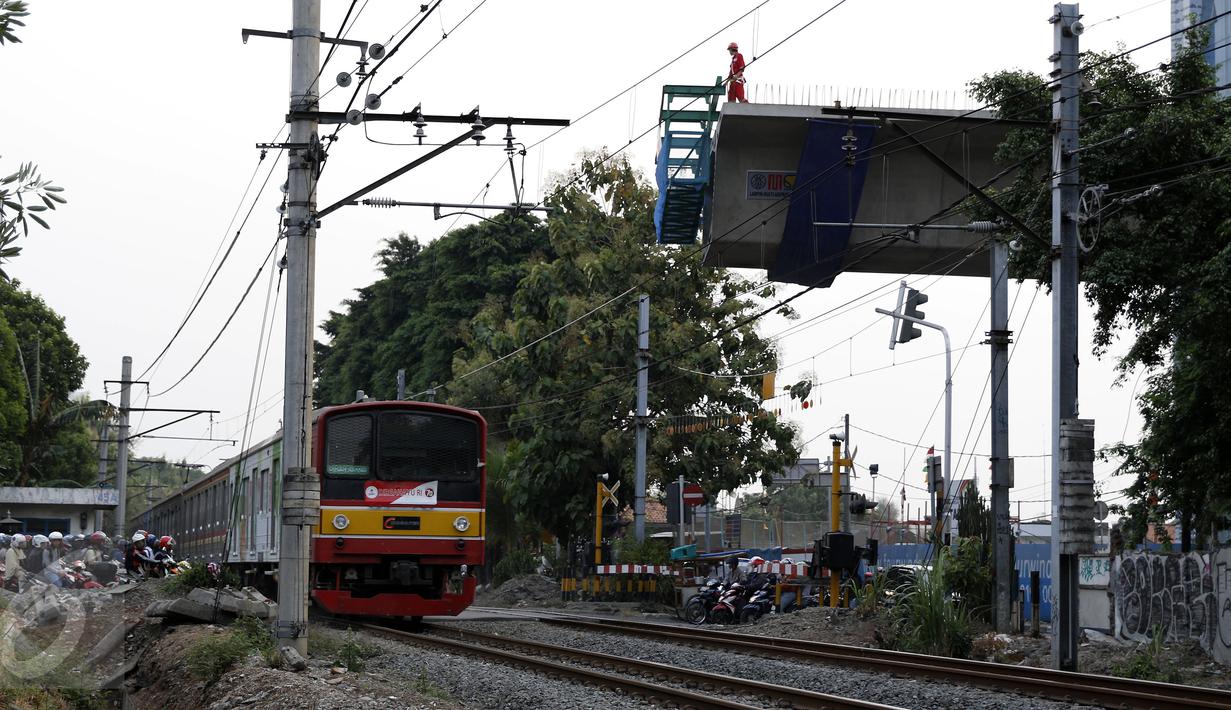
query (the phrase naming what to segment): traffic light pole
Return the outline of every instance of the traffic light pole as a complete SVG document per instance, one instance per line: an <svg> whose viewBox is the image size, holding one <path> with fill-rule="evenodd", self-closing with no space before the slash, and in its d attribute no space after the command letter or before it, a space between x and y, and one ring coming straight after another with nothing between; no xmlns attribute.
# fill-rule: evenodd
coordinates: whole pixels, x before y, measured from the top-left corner
<svg viewBox="0 0 1231 710"><path fill-rule="evenodd" d="M877 308L876 313L939 331L944 338L946 371L945 385L944 462L944 483L941 493L938 497L936 514L937 530L942 531L948 527L942 523L949 517L942 501L949 500L949 493L952 483L952 470L951 466L952 450L951 444L952 418L952 368L951 347L949 334L943 326L904 314Z"/></svg>

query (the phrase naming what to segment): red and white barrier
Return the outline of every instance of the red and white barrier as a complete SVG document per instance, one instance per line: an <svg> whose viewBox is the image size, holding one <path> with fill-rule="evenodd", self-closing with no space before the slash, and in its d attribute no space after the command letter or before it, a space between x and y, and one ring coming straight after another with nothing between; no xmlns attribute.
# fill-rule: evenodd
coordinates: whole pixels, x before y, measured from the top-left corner
<svg viewBox="0 0 1231 710"><path fill-rule="evenodd" d="M597 574L603 575L610 574L648 574L671 575L675 573L670 566L664 565L620 564L618 565L599 565L597 569Z"/></svg>
<svg viewBox="0 0 1231 710"><path fill-rule="evenodd" d="M803 563L765 562L755 568L755 571L776 574L782 577L788 577L807 576L809 564Z"/></svg>

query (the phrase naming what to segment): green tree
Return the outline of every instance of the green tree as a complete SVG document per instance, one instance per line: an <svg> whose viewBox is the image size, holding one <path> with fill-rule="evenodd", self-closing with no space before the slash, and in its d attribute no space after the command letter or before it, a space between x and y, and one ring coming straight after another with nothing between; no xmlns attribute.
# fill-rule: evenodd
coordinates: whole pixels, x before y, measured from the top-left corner
<svg viewBox="0 0 1231 710"><path fill-rule="evenodd" d="M2 462L5 479L17 485L29 485L48 480L88 480L95 457L87 423L107 413L108 406L105 402L73 401L69 397L82 385L87 365L77 345L66 332L63 319L40 298L13 281L0 281L0 309L12 337L14 358L8 362L16 366L19 388L0 386L0 411L13 411L14 401L7 396L19 392L16 403L27 412L19 432L11 441L18 449L17 459ZM2 368L0 380L8 379L3 374L9 368ZM12 455L12 444L5 449Z"/></svg>
<svg viewBox="0 0 1231 710"><path fill-rule="evenodd" d="M29 417L29 410L26 404L26 386L25 377L18 360L18 342L6 319L0 313L0 478L7 479L15 475L21 464L21 450L17 440L25 430Z"/></svg>
<svg viewBox="0 0 1231 710"><path fill-rule="evenodd" d="M760 409L760 373L775 370L778 361L771 345L756 334L753 316L761 298L773 295L721 269L701 268L694 259L679 259L679 251L656 245L652 217L655 193L624 160L586 154L577 169L563 176L549 203L553 210L546 229L551 246L530 266L510 299L489 299L462 334L467 347L458 352L453 365L455 375L477 371L444 390L450 402L480 408L492 423L494 435L508 440L508 500L563 539L590 518L595 477L605 473L632 489L635 390L636 300L620 299L590 318L584 315L625 294L634 283L651 298L650 332L656 361L650 370L649 410L653 419L648 460L648 484L660 486L680 475L701 485L711 495L772 475L798 459L793 429ZM672 426L675 417L703 417L708 426L689 428ZM515 358L478 370L529 343Z"/></svg>
<svg viewBox="0 0 1231 710"><path fill-rule="evenodd" d="M0 180L0 280L6 280L8 276L3 269L3 263L18 255L22 248L14 244L20 236L27 236L31 220L45 229L50 227L39 213L56 209L56 205L67 203L61 193L63 189L42 178L34 163L21 163L16 171ZM19 19L28 15L26 3L19 0L0 0L0 44L21 42L14 33L13 27L24 27L24 22Z"/></svg>
<svg viewBox="0 0 1231 710"><path fill-rule="evenodd" d="M1146 387L1138 400L1146 426L1141 442L1121 444L1109 452L1126 460L1120 471L1137 478L1130 487L1125 530L1128 544L1139 541L1146 519L1180 518L1188 549L1188 534L1227 517L1231 503L1231 390L1225 386L1225 374L1231 367L1231 333L1224 324L1231 297L1231 224L1226 206L1231 199L1227 156L1231 154L1231 103L1216 96L1213 71L1195 47L1206 47L1205 32L1190 32L1187 49L1159 71L1140 71L1129 59L1089 53L1083 60L1090 89L1082 95L1082 183L1110 187L1100 199L1087 190L1090 207L1081 227L1083 243L1082 281L1094 314L1095 354L1102 357L1117 339L1125 339L1129 349L1117 362L1122 378L1140 367L1147 371ZM996 156L1006 164L1023 161L1014 184L997 198L1041 235L1049 232L1050 131L1022 129L1010 133ZM1041 77L1021 72L1003 72L971 82L980 100L1001 101L1003 115L1049 120L1051 98ZM1016 275L1050 283L1050 257L1046 247L1022 236L1022 249L1012 257ZM986 211L972 207L973 213L987 218ZM1093 96L1102 104L1098 111L1091 105Z"/></svg>
<svg viewBox="0 0 1231 710"><path fill-rule="evenodd" d="M389 240L378 255L383 278L359 290L356 298L346 301L344 312L331 312L322 327L331 340L316 345L317 403L339 403L352 401L358 388L375 397L394 398L397 370L406 368L408 394L420 392L451 378L454 355L465 346L461 335L467 324L486 304L507 302L533 262L550 257L545 230L536 219L504 215L494 220L456 230L425 246L405 234Z"/></svg>

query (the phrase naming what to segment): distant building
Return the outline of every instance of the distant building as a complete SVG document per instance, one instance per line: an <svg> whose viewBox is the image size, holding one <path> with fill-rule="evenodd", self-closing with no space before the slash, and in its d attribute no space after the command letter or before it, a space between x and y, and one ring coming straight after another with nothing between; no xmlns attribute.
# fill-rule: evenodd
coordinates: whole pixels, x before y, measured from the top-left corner
<svg viewBox="0 0 1231 710"><path fill-rule="evenodd" d="M46 534L56 530L65 534L88 534L93 531L94 512L99 510L112 511L118 506L119 498L118 491L113 488L4 487L0 487L0 511L5 511L5 519L15 520L14 531L35 534Z"/></svg>
<svg viewBox="0 0 1231 710"><path fill-rule="evenodd" d="M1213 49L1204 55L1204 59L1216 68L1216 84L1221 85L1231 84L1231 40L1231 15L1226 15L1205 25L1210 34L1207 49ZM1171 29L1172 33L1182 31L1196 22L1207 21L1216 16L1231 11L1231 0L1172 0ZM1186 45L1185 35L1179 34L1172 37L1172 57L1174 58ZM1225 97L1231 94L1231 89L1224 89L1218 93Z"/></svg>

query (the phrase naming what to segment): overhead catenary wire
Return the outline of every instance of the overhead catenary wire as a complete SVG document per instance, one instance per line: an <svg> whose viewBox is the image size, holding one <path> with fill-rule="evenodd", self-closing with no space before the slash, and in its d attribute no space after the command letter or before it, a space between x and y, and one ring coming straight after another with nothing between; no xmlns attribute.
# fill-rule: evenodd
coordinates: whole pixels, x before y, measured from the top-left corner
<svg viewBox="0 0 1231 710"><path fill-rule="evenodd" d="M274 171L275 171L284 151L279 150L271 164L259 189L221 258L206 281L203 276L204 287L199 286L192 305L166 344L159 353L135 379L140 381L157 366L182 332L201 304L233 250L266 188ZM246 188L224 233L223 239L219 244L219 251L233 225L259 171L260 163L265 160L266 154L263 150ZM209 273L208 266L205 272Z"/></svg>
<svg viewBox="0 0 1231 710"><path fill-rule="evenodd" d="M271 247L228 317L213 339L189 369L177 380L171 386L151 396L156 397L164 395L176 388L192 374L222 337L239 311L263 270L269 263L281 239L281 234Z"/></svg>

